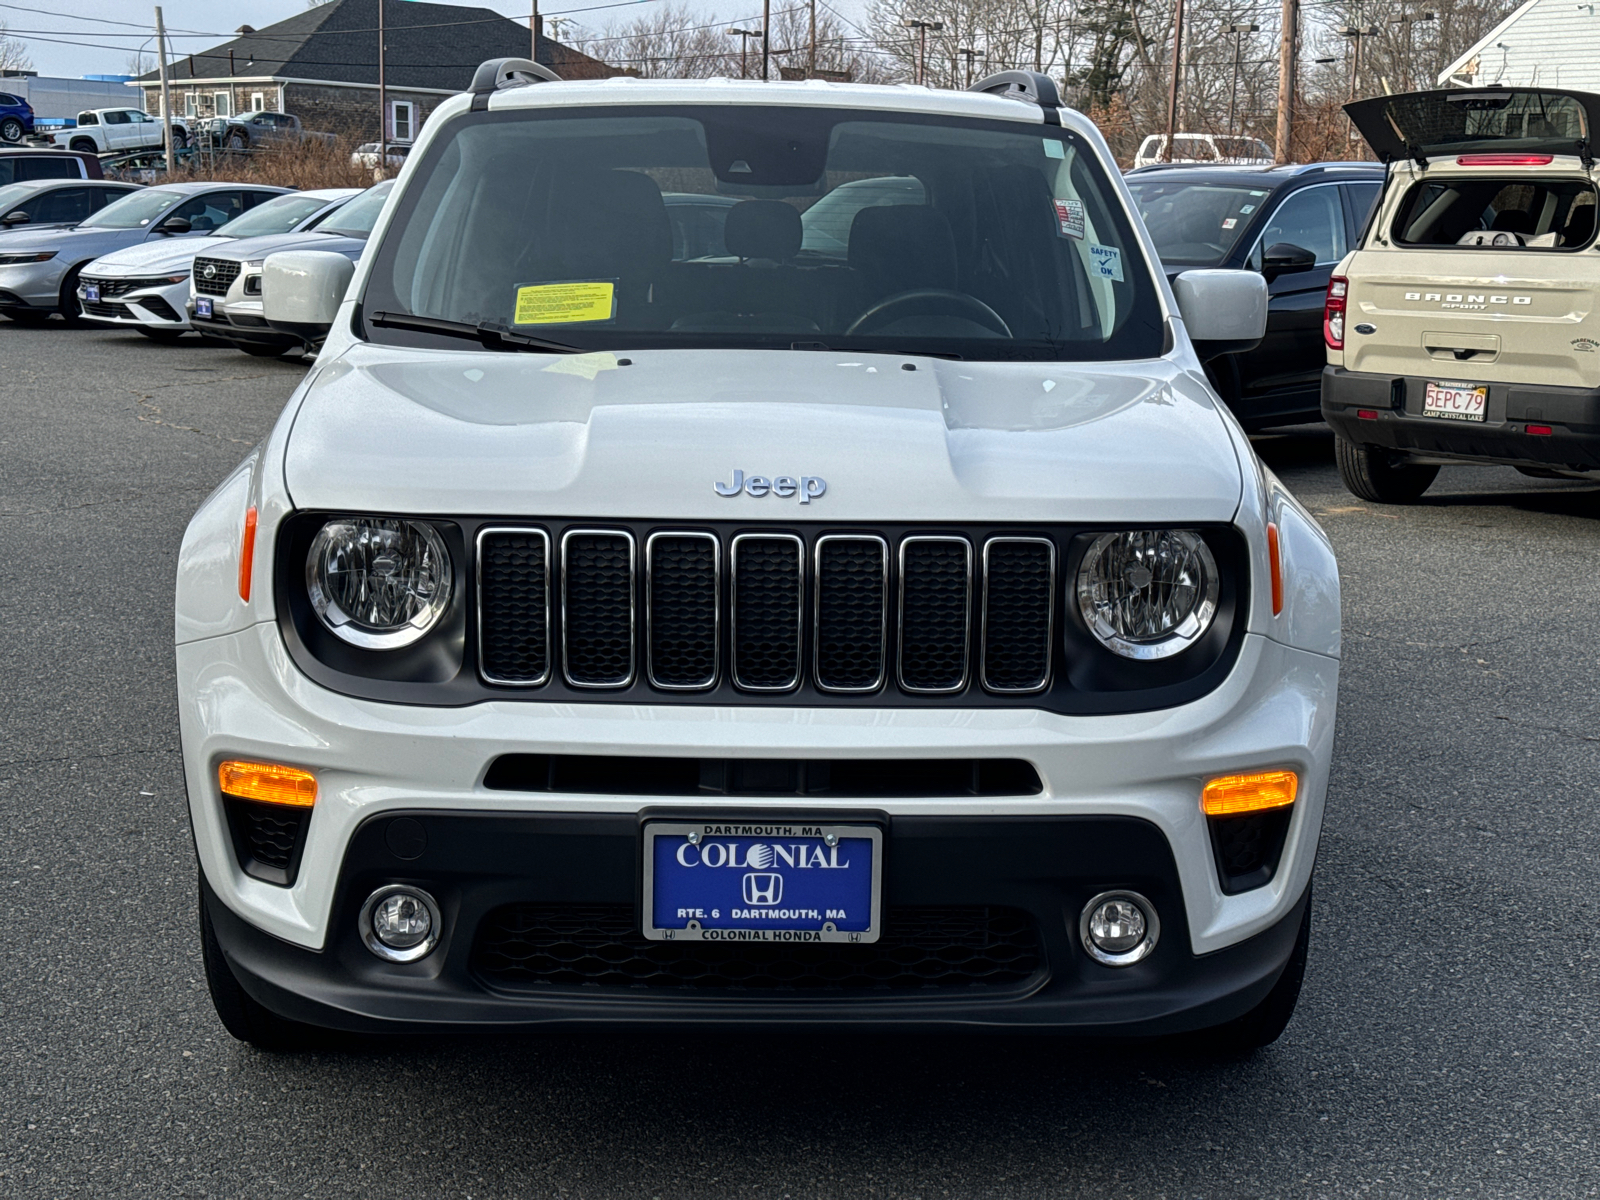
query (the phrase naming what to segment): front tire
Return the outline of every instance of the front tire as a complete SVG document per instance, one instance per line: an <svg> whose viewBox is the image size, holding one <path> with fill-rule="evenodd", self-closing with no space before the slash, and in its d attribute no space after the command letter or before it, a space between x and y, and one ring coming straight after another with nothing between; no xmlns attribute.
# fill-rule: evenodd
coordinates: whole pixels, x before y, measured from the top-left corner
<svg viewBox="0 0 1600 1200"><path fill-rule="evenodd" d="M18 118L10 117L0 122L0 139L12 143L21 143L25 132L22 122Z"/></svg>
<svg viewBox="0 0 1600 1200"><path fill-rule="evenodd" d="M93 154L98 153L98 147L92 139L86 138L73 139L70 143L69 148L74 151L89 153Z"/></svg>
<svg viewBox="0 0 1600 1200"><path fill-rule="evenodd" d="M210 918L205 885L202 875L199 891L199 911L203 966L213 1005L222 1024L233 1037L268 1052L298 1052L316 1048L329 1040L324 1030L280 1017L255 1001L238 982L227 963Z"/></svg>
<svg viewBox="0 0 1600 1200"><path fill-rule="evenodd" d="M81 326L85 323L82 317L82 306L76 294L82 267L70 269L63 282L59 297L59 311L67 324L73 326Z"/></svg>
<svg viewBox="0 0 1600 1200"><path fill-rule="evenodd" d="M230 136L227 143L229 150L236 152L242 152L248 148L248 144L243 135L237 133Z"/></svg>
<svg viewBox="0 0 1600 1200"><path fill-rule="evenodd" d="M1361 499L1384 504L1410 504L1418 500L1433 483L1439 472L1439 466L1420 466L1399 461L1394 452L1379 446L1353 443L1341 435L1335 437L1336 460L1341 478L1348 490Z"/></svg>

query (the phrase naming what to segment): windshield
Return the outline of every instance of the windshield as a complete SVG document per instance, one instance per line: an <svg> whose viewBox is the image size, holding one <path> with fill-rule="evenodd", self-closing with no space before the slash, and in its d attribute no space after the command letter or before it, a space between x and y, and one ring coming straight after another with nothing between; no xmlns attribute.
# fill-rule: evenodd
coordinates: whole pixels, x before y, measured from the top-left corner
<svg viewBox="0 0 1600 1200"><path fill-rule="evenodd" d="M291 232L307 219L333 202L326 197L291 194L278 197L254 208L217 229L214 236L241 238L279 234Z"/></svg>
<svg viewBox="0 0 1600 1200"><path fill-rule="evenodd" d="M146 189L131 194L110 204L81 223L81 227L124 229L136 228L148 225L169 208L184 198L182 193L157 189Z"/></svg>
<svg viewBox="0 0 1600 1200"><path fill-rule="evenodd" d="M364 239L370 235L387 197L393 186L393 181L385 181L370 188L350 201L318 227L319 232Z"/></svg>
<svg viewBox="0 0 1600 1200"><path fill-rule="evenodd" d="M1226 257L1268 194L1268 189L1177 180L1132 179L1127 183L1165 266L1213 266Z"/></svg>
<svg viewBox="0 0 1600 1200"><path fill-rule="evenodd" d="M984 359L1100 359L1155 357L1161 351L1162 331L1156 288L1116 195L1088 145L1068 130L1011 122L785 107L662 108L536 111L466 115L428 147L383 242L363 299L363 311L490 326L587 349L638 347L846 348ZM671 213L696 195L709 207L730 200L716 239L675 237ZM464 343L378 321L368 335L385 342L461 347Z"/></svg>

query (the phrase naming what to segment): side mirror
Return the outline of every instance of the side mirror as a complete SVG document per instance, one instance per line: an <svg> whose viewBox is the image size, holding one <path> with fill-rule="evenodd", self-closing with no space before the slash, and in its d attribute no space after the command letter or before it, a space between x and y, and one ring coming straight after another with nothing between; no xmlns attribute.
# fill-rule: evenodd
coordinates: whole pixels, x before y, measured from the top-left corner
<svg viewBox="0 0 1600 1200"><path fill-rule="evenodd" d="M322 251L297 251L269 255L264 260L261 286L264 318L274 328L297 337L309 345L320 343L331 328L354 273L354 263L342 254Z"/></svg>
<svg viewBox="0 0 1600 1200"><path fill-rule="evenodd" d="M1180 315L1202 364L1227 354L1246 352L1255 348L1265 335L1268 315L1268 288L1263 276L1252 271L1216 269L1198 269L1180 273L1173 282Z"/></svg>
<svg viewBox="0 0 1600 1200"><path fill-rule="evenodd" d="M186 218L174 216L167 219L158 227L158 231L165 234L185 234L191 231L191 222Z"/></svg>
<svg viewBox="0 0 1600 1200"><path fill-rule="evenodd" d="M29 223L31 219L28 213L19 209L8 213L0 222L8 226L15 226Z"/></svg>
<svg viewBox="0 0 1600 1200"><path fill-rule="evenodd" d="M1311 251L1292 243L1275 243L1266 248L1263 257L1263 274L1269 281L1279 275L1309 270L1316 266L1316 254Z"/></svg>

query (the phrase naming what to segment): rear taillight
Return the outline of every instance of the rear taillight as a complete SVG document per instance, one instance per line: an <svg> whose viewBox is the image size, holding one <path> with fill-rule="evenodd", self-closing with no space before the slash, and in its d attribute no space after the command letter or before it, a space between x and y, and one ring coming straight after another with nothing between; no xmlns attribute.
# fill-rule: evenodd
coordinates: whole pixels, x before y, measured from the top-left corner
<svg viewBox="0 0 1600 1200"><path fill-rule="evenodd" d="M1342 350L1344 345L1344 331L1348 282L1347 278L1339 276L1332 276L1329 281L1326 294L1324 320L1324 335L1326 344L1330 349Z"/></svg>
<svg viewBox="0 0 1600 1200"><path fill-rule="evenodd" d="M1509 166L1545 166L1551 164L1554 156L1550 154L1517 154L1505 153L1499 154L1490 153L1486 154L1472 154L1459 156L1456 161L1457 165L1465 167L1478 166L1504 167Z"/></svg>

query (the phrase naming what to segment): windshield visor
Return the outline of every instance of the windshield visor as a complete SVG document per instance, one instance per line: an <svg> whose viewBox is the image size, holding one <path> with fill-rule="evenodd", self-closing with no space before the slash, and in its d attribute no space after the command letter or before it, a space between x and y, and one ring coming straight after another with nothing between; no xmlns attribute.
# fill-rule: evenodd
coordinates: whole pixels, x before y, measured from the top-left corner
<svg viewBox="0 0 1600 1200"><path fill-rule="evenodd" d="M1217 265L1227 256L1268 194L1268 190L1186 181L1130 180L1128 185L1164 266L1205 267Z"/></svg>
<svg viewBox="0 0 1600 1200"><path fill-rule="evenodd" d="M153 189L133 193L108 205L81 223L82 227L129 229L147 226L154 220L184 198L182 193Z"/></svg>
<svg viewBox="0 0 1600 1200"><path fill-rule="evenodd" d="M363 299L363 313L408 314L541 336L583 349L638 347L847 348L992 359L1108 359L1158 356L1163 338L1157 290L1126 216L1089 147L1067 130L1009 123L782 107L664 108L524 111L463 116L427 149L384 239ZM384 342L463 348L426 332L374 327L368 335Z"/></svg>

